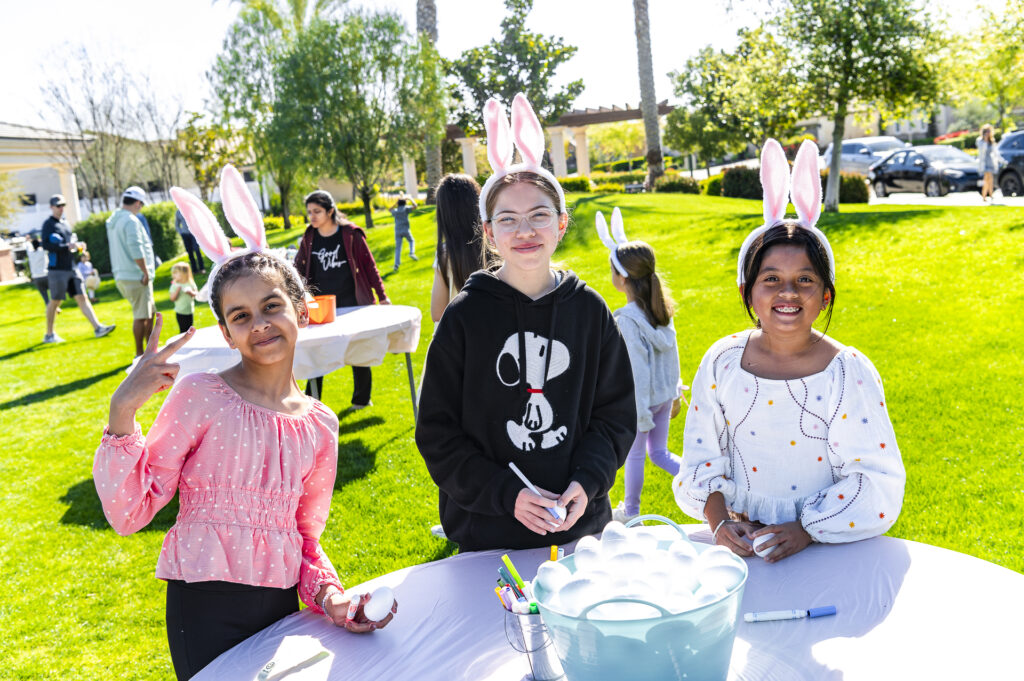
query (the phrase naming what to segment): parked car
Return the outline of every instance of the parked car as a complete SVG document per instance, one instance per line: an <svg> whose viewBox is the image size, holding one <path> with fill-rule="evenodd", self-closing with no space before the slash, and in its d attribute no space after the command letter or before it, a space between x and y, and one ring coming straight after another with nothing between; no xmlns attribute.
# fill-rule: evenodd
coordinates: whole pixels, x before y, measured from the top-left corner
<svg viewBox="0 0 1024 681"><path fill-rule="evenodd" d="M860 173L866 175L871 165L883 159L894 150L901 149L911 145L893 136L879 136L844 140L841 146L841 164L840 168L842 172ZM824 169L830 167L832 155L832 144L830 143L823 155Z"/></svg>
<svg viewBox="0 0 1024 681"><path fill-rule="evenodd" d="M1004 134L998 148L1000 156L1004 159L1005 165L999 170L997 182L1004 196L1015 196L1024 195L1024 129Z"/></svg>
<svg viewBox="0 0 1024 681"><path fill-rule="evenodd" d="M899 192L921 192L930 197L942 196L947 193L977 190L981 187L981 177L977 168L977 159L957 148L946 145L928 145L895 152L873 165L868 172L868 176L877 197Z"/></svg>

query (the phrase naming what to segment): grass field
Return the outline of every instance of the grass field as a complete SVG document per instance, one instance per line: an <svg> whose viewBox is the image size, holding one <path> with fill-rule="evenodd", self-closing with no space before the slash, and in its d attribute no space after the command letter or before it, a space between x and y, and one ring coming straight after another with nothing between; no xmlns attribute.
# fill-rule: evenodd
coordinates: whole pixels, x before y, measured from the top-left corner
<svg viewBox="0 0 1024 681"><path fill-rule="evenodd" d="M1024 363L1016 343L1024 334L1022 271L1024 267L1024 211L1009 208L843 207L842 215L822 218L837 257L837 302L829 334L870 356L885 381L888 406L908 473L906 503L891 535L954 549L1024 572L1024 475L1021 464L1024 447ZM73 304L66 304L56 327L67 343L43 346L43 304L36 291L27 285L0 288L0 476L1 656L5 679L172 678L163 624L164 588L152 575L164 532L174 522L175 506L163 510L146 530L125 539L106 525L91 480L91 459L106 421L108 400L132 358L130 308L105 279L97 308L100 320L119 325L113 334L98 341ZM404 360L392 356L374 370L373 408L341 415L338 474L332 514L322 541L347 585L396 569L452 555L454 546L427 533L437 520L436 491L415 448ZM762 219L759 202L674 195L571 196L575 219L556 257L605 296L613 310L626 302L611 286L607 253L592 230L595 209L623 208L627 234L652 243L679 305L675 321L684 378L690 378L707 346L723 335L750 326L735 291L735 257L744 235ZM425 320L413 367L418 377L430 338L429 299L435 238L432 210L427 209L411 220L420 260L390 275L394 247L390 219L382 214L369 238L393 301L420 307ZM648 466L642 510L685 520L671 498L668 474ZM352 373L343 369L325 380L324 401L340 413L348 406ZM157 303L174 328L167 262L156 277ZM162 401L157 397L138 415L144 429L152 422ZM681 449L683 418L672 424L670 447ZM270 233L270 242L284 245L302 232ZM208 308L197 305L197 327L214 322ZM622 499L621 475L611 501Z"/></svg>

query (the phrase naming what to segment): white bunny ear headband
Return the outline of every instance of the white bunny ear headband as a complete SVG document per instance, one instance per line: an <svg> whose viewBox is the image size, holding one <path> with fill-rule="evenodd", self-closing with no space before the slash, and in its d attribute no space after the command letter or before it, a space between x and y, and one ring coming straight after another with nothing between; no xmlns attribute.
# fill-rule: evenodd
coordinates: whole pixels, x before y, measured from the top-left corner
<svg viewBox="0 0 1024 681"><path fill-rule="evenodd" d="M483 112L484 123L487 133L487 155L494 174L485 182L480 194L479 209L481 220L485 222L489 220L486 210L486 200L496 183L503 177L512 173L526 171L536 173L549 181L558 192L560 213L567 213L563 190L554 175L541 166L545 147L543 130L536 115L524 94L520 93L513 99L511 113L511 127L500 102L492 97L486 103ZM515 148L519 150L523 162L513 165L513 139Z"/></svg>
<svg viewBox="0 0 1024 681"><path fill-rule="evenodd" d="M784 151L776 139L767 139L762 151L760 173L764 196L763 206L764 224L752 231L745 239L739 252L737 268L737 286L745 284L744 271L744 262L748 251L754 241L772 227L782 223L790 197L796 209L799 224L813 234L821 244L827 255L831 280L835 281L835 264L833 252L825 234L815 226L822 210L821 182L818 167L818 149L814 142L806 140L800 145L791 174Z"/></svg>
<svg viewBox="0 0 1024 681"><path fill-rule="evenodd" d="M624 230L622 217L619 207L614 207L611 218L611 234L604 216L599 210L595 216L596 228L601 241L609 249L611 261L617 272L626 279L630 276L617 257L618 246L628 242Z"/></svg>
<svg viewBox="0 0 1024 681"><path fill-rule="evenodd" d="M253 252L265 251L268 247L262 216L239 171L230 164L224 167L221 174L220 191L225 214L234 231L243 239L248 248L233 253L229 241L216 218L205 203L191 193L178 187L172 187L169 194L184 217L190 231L204 252L214 263L208 282L215 281L223 264L234 257L238 257ZM294 269L292 264L282 260L287 267ZM217 315L211 301L210 305L216 319Z"/></svg>

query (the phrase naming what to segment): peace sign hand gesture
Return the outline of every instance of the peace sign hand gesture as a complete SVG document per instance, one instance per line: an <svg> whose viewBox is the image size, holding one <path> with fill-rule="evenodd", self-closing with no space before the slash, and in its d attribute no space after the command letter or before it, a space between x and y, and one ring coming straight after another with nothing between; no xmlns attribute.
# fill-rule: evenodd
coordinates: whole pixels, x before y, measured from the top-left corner
<svg viewBox="0 0 1024 681"><path fill-rule="evenodd" d="M179 370L179 365L168 361L194 334L196 330L192 326L183 336L159 349L158 348L163 319L161 314L157 313L155 319L152 332L144 352L139 358L134 368L118 387L111 399L108 433L117 436L130 435L135 429L135 414L148 400L155 393L166 389L172 386Z"/></svg>

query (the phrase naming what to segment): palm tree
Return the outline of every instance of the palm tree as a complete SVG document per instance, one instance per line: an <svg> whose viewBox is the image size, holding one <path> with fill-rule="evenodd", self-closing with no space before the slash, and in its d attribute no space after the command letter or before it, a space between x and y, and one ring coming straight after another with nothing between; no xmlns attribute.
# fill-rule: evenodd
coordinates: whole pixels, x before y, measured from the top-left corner
<svg viewBox="0 0 1024 681"><path fill-rule="evenodd" d="M649 25L648 4L647 0L633 0L635 19L635 31L637 43L638 69L641 97L641 109L644 123L646 140L648 173L646 183L648 189L653 188L655 180L664 173L660 136L658 108L655 92Z"/></svg>
<svg viewBox="0 0 1024 681"><path fill-rule="evenodd" d="M435 131L433 135L428 132L425 148L425 158L427 181L427 194L426 203L431 204L435 203L435 190L441 179L442 169L441 142L443 138L443 131ZM432 0L417 0L417 32L425 35L435 45L437 38L436 3Z"/></svg>
<svg viewBox="0 0 1024 681"><path fill-rule="evenodd" d="M346 4L348 0L315 0L311 3L307 0L228 0L242 6L244 10L254 11L262 15L288 40L295 39L314 19L332 16Z"/></svg>

